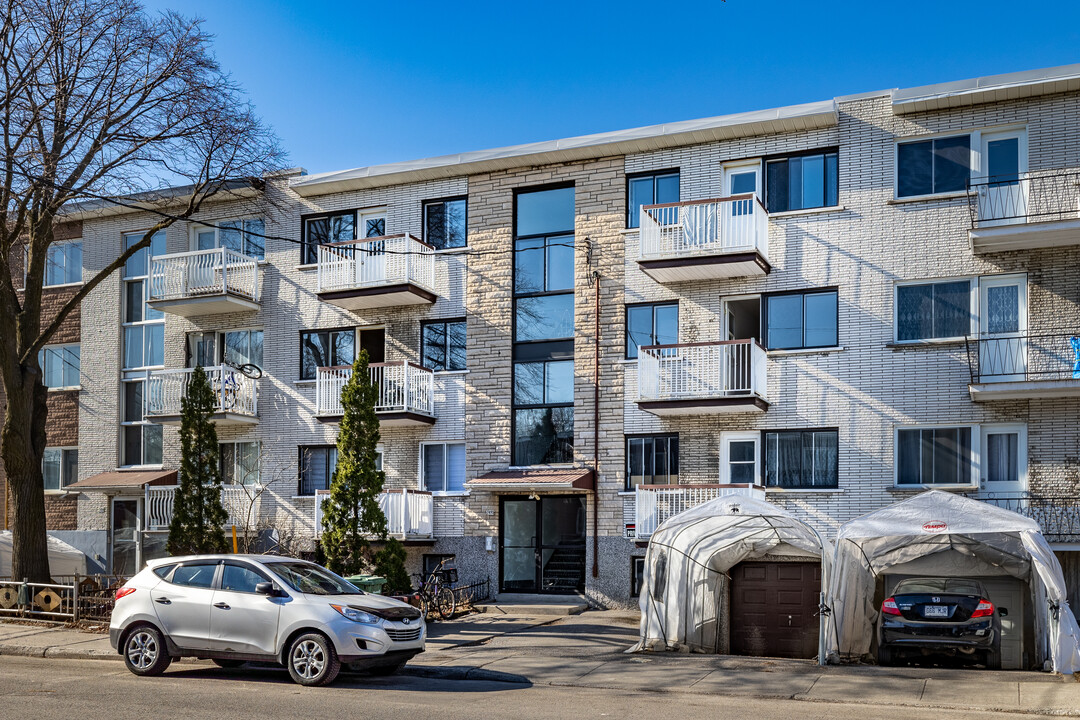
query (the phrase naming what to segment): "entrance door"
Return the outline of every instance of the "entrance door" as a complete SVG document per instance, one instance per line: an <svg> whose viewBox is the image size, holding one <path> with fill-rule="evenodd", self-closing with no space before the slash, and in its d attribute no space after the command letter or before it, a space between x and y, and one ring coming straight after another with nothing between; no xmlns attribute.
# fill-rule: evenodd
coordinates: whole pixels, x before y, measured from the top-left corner
<svg viewBox="0 0 1080 720"><path fill-rule="evenodd" d="M981 225L1001 225L1027 222L1027 183L1023 178L1026 171L1026 131L1020 130L1000 133L988 133L983 135L981 148L982 158L983 183L979 185L979 212Z"/></svg>
<svg viewBox="0 0 1080 720"><path fill-rule="evenodd" d="M732 654L796 658L811 658L817 656L819 635L818 608L821 576L819 562L747 562L737 565L731 572L730 646Z"/></svg>
<svg viewBox="0 0 1080 720"><path fill-rule="evenodd" d="M139 544L139 532L141 525L141 500L135 499L113 498L111 505L111 572L118 575L130 576L136 574L142 567Z"/></svg>
<svg viewBox="0 0 1080 720"><path fill-rule="evenodd" d="M723 212L725 224L729 226L723 229L724 244L732 246L754 245L754 223L753 219L755 198L731 201L729 211ZM751 194L757 198L761 198L760 161L750 163L736 163L725 165L723 169L723 180L725 193L727 197Z"/></svg>
<svg viewBox="0 0 1080 720"><path fill-rule="evenodd" d="M1026 490L1027 446L1026 425L983 425L981 438L980 489L982 493L993 496L1010 496L1015 497Z"/></svg>
<svg viewBox="0 0 1080 720"><path fill-rule="evenodd" d="M1027 366L1026 319L1026 276L1013 276L982 277L979 284L980 330L979 344L980 382L1002 382L1024 380Z"/></svg>
<svg viewBox="0 0 1080 720"><path fill-rule="evenodd" d="M365 249L356 257L359 285L387 283L387 266L386 241L382 239L377 239L365 243L360 246ZM383 238L386 234L385 223L385 211L358 213L358 231L361 238Z"/></svg>
<svg viewBox="0 0 1080 720"><path fill-rule="evenodd" d="M546 496L539 499L503 497L501 504L501 574L500 591L505 592L540 592L558 594L570 594L584 591L586 523L585 497L581 495L566 496Z"/></svg>

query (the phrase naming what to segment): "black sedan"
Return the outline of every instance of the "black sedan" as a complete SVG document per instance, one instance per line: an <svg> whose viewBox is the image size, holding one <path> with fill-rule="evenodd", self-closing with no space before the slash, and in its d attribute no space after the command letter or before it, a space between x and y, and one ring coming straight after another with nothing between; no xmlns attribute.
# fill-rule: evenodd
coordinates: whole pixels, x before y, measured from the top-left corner
<svg viewBox="0 0 1080 720"><path fill-rule="evenodd" d="M1000 654L1001 616L1007 615L1006 608L995 608L981 583L973 579L943 578L909 578L898 582L891 595L883 602L878 623L878 664L887 665L914 655L922 656L943 654L983 662L987 668L998 669L1001 663Z"/></svg>

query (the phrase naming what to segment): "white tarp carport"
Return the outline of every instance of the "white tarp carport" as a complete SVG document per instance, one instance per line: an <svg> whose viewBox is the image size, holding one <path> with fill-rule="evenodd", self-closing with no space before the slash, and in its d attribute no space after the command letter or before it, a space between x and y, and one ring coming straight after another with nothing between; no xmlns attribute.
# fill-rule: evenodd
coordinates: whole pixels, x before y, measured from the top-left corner
<svg viewBox="0 0 1080 720"><path fill-rule="evenodd" d="M1070 674L1080 669L1080 630L1067 602L1066 588L1060 565L1042 534L1038 522L988 503L939 490L931 490L842 524L837 534L827 603L832 608L827 639L829 660L858 659L869 654L879 608L874 606L876 580L892 568L920 559L924 567L932 570L934 557L964 555L972 558L972 566L988 564L1028 583L1032 598L1036 644L1042 660L1048 654L1055 671ZM954 561L943 561L940 575L956 574Z"/></svg>
<svg viewBox="0 0 1080 720"><path fill-rule="evenodd" d="M695 652L715 652L721 607L720 578L738 563L770 554L811 556L822 560L822 589L826 588L827 576L825 565L831 554L831 546L810 526L783 509L765 501L743 496L723 496L691 508L665 521L651 536L646 554L640 599L641 618L640 641L629 651L674 649Z"/></svg>
<svg viewBox="0 0 1080 720"><path fill-rule="evenodd" d="M68 576L86 573L86 556L78 549L52 536L47 537L50 572L54 577L61 576ZM13 540L11 531L0 531L0 578L10 577L12 565L12 558ZM15 580L21 580L21 578L11 578Z"/></svg>

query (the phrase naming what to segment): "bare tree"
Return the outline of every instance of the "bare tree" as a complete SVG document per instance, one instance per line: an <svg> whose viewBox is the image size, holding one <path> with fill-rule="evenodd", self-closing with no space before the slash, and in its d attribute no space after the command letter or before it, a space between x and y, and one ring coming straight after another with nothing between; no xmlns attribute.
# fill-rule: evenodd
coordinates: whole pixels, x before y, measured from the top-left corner
<svg viewBox="0 0 1080 720"><path fill-rule="evenodd" d="M41 465L46 441L46 397L37 356L68 315L103 280L149 244L154 232L195 215L207 200L245 186L259 188L265 173L280 168L284 157L273 134L258 120L249 102L217 62L202 23L171 12L151 16L134 0L0 0L5 13L0 20L0 133L4 153L0 165L0 373L7 401L0 446L14 507L13 574L40 582L49 578ZM140 240L91 277L52 318L42 318L42 286L55 224L74 208L107 207L118 203L149 210L157 220ZM12 261L25 257L25 288L19 292L12 277L24 274Z"/></svg>

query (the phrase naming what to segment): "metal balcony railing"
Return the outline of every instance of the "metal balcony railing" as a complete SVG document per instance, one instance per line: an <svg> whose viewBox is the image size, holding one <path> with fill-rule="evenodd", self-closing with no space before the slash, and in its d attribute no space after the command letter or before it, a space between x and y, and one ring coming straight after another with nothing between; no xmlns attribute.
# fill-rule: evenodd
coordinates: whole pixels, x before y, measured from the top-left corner
<svg viewBox="0 0 1080 720"><path fill-rule="evenodd" d="M375 412L407 412L434 416L434 374L432 370L407 361L368 364L372 383L379 389ZM341 392L352 373L352 366L339 366L316 369L316 414L330 416L342 415Z"/></svg>
<svg viewBox="0 0 1080 720"><path fill-rule="evenodd" d="M639 239L639 260L664 259L755 251L768 258L768 213L755 194L744 194L724 198L645 206L641 207Z"/></svg>
<svg viewBox="0 0 1080 720"><path fill-rule="evenodd" d="M1071 543L1080 542L1080 495L1072 494L1045 494L1028 492L1006 493L996 493L990 492L975 497L980 500L1017 513L1038 522L1046 539L1053 543Z"/></svg>
<svg viewBox="0 0 1080 720"><path fill-rule="evenodd" d="M259 488L253 486L223 485L221 489L222 504L228 514L224 527L234 527L254 530L257 522L260 500ZM179 486L147 486L145 494L145 519L144 526L146 530L167 530L172 520L175 498Z"/></svg>
<svg viewBox="0 0 1080 720"><path fill-rule="evenodd" d="M258 381L227 365L203 368L215 395L214 411L257 417L258 413L257 396ZM179 415L181 411L181 398L186 395L193 369L183 369L151 371L146 384L146 401L145 415L150 416L164 416Z"/></svg>
<svg viewBox="0 0 1080 720"><path fill-rule="evenodd" d="M429 492L407 489L392 489L381 492L378 497L378 503L387 520L388 534L392 536L411 538L433 536L433 495ZM322 533L323 504L329 497L329 491L319 490L315 497L315 530L318 535Z"/></svg>
<svg viewBox="0 0 1080 720"><path fill-rule="evenodd" d="M1024 332L998 336L967 338L966 345L971 383L976 384L987 383L1044 380L1067 380L1080 379L1080 331L1067 333Z"/></svg>
<svg viewBox="0 0 1080 720"><path fill-rule="evenodd" d="M728 496L744 496L765 500L765 488L759 485L741 484L721 484L719 485L640 485L635 488L635 534L638 539L649 538L663 522L691 508L716 498Z"/></svg>
<svg viewBox="0 0 1080 720"><path fill-rule="evenodd" d="M976 178L969 183L971 223L972 229L984 228L1012 224L1080 219L1080 170L1061 168L1026 172L1007 177Z"/></svg>
<svg viewBox="0 0 1080 720"><path fill-rule="evenodd" d="M719 398L743 395L754 395L767 400L767 355L763 347L754 340L733 340L707 343L647 346L640 348L638 360L638 387L639 401Z"/></svg>
<svg viewBox="0 0 1080 720"><path fill-rule="evenodd" d="M338 291L405 284L414 284L434 293L435 281L435 251L433 247L408 234L400 234L318 246L317 292Z"/></svg>
<svg viewBox="0 0 1080 720"><path fill-rule="evenodd" d="M215 249L166 255L152 259L150 273L150 300L175 300L201 297L220 294L231 294L256 302L260 299L259 267L256 259L226 248Z"/></svg>

